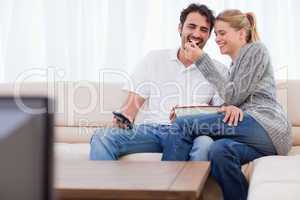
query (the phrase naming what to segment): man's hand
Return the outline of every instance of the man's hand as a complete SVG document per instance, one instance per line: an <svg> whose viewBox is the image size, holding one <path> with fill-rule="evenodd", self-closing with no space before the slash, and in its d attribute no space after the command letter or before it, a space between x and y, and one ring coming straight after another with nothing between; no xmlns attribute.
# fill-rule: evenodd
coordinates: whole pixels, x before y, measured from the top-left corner
<svg viewBox="0 0 300 200"><path fill-rule="evenodd" d="M204 53L202 49L198 46L194 40L192 40L190 41L186 43L185 42L184 50L184 54L185 58L191 62L193 62L193 63L199 59L203 54Z"/></svg>
<svg viewBox="0 0 300 200"><path fill-rule="evenodd" d="M117 119L114 115L112 121L114 127L123 128L121 129L125 129L128 127L126 125L122 123L118 120ZM129 116L123 113L122 114L126 117L127 117L132 124L133 120L130 116Z"/></svg>
<svg viewBox="0 0 300 200"><path fill-rule="evenodd" d="M219 110L219 112L224 112L225 114L225 116L223 120L224 123L228 123L229 126L233 126L231 125L237 126L239 121L241 122L243 119L243 111L237 107L232 105L230 106L222 106Z"/></svg>
<svg viewBox="0 0 300 200"><path fill-rule="evenodd" d="M137 114L144 103L145 101L145 99L139 95L133 92L129 92L126 102L123 105L121 109L120 109L123 115L128 118L130 122L133 122ZM115 126L121 128L127 128L126 125L123 124L117 121L117 120L114 116L112 120L113 126Z"/></svg>

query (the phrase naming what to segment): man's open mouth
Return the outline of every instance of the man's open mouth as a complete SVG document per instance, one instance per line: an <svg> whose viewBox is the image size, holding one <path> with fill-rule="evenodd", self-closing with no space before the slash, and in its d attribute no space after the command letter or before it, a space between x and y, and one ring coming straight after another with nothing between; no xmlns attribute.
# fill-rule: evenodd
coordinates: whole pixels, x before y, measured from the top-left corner
<svg viewBox="0 0 300 200"><path fill-rule="evenodd" d="M188 42L191 42L197 45L198 46L200 46L201 43L202 42L198 40L198 41L192 38L188 38Z"/></svg>

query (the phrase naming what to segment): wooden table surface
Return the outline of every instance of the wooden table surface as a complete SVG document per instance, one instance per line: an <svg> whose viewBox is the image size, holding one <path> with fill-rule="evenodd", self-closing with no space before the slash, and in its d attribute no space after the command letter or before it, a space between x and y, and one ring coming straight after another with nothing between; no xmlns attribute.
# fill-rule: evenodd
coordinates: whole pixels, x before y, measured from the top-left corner
<svg viewBox="0 0 300 200"><path fill-rule="evenodd" d="M209 162L142 162L138 161L134 162L126 161L96 161L74 162L60 162L55 165L55 188L58 199L156 199L198 199L209 174L210 168Z"/></svg>

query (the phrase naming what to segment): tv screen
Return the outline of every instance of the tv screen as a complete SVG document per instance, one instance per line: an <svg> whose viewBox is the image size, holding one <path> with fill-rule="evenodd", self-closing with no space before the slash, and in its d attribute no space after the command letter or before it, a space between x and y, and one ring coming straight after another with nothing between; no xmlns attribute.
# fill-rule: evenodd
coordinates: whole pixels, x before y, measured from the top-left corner
<svg viewBox="0 0 300 200"><path fill-rule="evenodd" d="M51 171L52 167L52 118L48 111L49 99L41 97L28 98L30 97L16 99L11 97L0 97L0 177L0 200L12 200L16 199L29 200L51 199L52 183L51 179L52 175Z"/></svg>

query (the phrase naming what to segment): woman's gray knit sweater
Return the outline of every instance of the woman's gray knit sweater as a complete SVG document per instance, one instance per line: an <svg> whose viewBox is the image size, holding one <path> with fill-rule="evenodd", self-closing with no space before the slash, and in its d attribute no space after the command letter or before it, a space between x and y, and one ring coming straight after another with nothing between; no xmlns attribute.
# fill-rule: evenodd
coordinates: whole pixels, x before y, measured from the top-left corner
<svg viewBox="0 0 300 200"><path fill-rule="evenodd" d="M210 83L214 85L219 93L220 97L224 100L226 105L234 105L242 109L246 113L252 116L256 121L262 125L269 135L279 155L286 155L290 149L292 144L291 130L291 126L283 109L276 99L276 87L271 63L269 54L265 46L262 43L257 42L253 43L248 43L242 47L236 60L230 67L230 71L228 75L221 75L208 55L204 53L195 63L198 68Z"/></svg>

